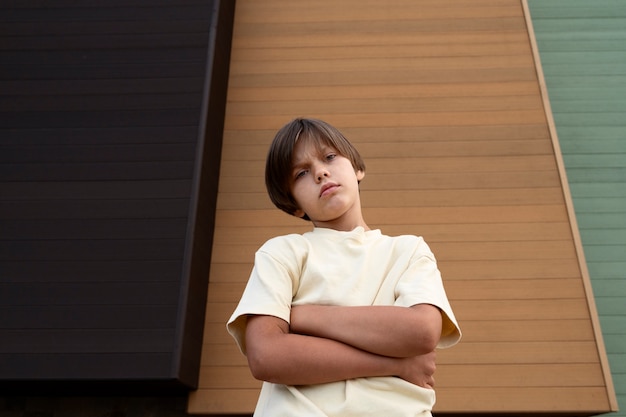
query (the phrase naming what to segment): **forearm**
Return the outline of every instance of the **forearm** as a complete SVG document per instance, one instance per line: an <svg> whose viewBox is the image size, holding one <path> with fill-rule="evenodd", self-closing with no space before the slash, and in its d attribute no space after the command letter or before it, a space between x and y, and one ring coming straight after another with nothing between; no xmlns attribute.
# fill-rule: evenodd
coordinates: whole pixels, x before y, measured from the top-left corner
<svg viewBox="0 0 626 417"><path fill-rule="evenodd" d="M390 306L357 306L353 307L317 305L293 306L291 318L291 332L335 340L375 354L393 357L409 357L431 352L438 342L441 331L441 314L437 308L429 305L420 305L409 308Z"/></svg>
<svg viewBox="0 0 626 417"><path fill-rule="evenodd" d="M256 379L288 385L306 385L332 382L362 377L387 376L400 375L407 372L400 359L381 356L364 351L337 341L311 336L289 333L288 327L279 322L275 318L259 316L249 319L246 339L248 343L247 354L250 368Z"/></svg>

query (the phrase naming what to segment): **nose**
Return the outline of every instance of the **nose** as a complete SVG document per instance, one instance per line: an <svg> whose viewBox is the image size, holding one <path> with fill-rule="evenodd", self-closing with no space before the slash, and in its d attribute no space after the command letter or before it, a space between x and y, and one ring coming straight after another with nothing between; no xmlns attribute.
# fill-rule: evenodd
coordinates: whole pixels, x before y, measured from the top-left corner
<svg viewBox="0 0 626 417"><path fill-rule="evenodd" d="M319 164L316 168L315 175L316 180L319 182L324 178L329 176L329 172L323 164Z"/></svg>

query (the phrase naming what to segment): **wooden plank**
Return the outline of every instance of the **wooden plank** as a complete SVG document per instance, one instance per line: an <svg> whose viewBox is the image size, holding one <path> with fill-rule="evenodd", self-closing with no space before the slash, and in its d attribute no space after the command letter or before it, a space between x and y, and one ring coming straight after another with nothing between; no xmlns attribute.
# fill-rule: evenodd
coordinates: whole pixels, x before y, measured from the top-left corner
<svg viewBox="0 0 626 417"><path fill-rule="evenodd" d="M271 36L257 30L244 33L242 29L236 31L233 38L233 60L238 60L246 50L261 48L298 48L373 45L405 45L409 48L417 44L426 45L441 44L439 45L473 43L477 44L498 42L511 43L528 42L526 30L516 29L521 22L516 20L502 26L483 31L476 30L480 25L455 29L450 27L437 27L433 32L414 30L395 32L381 32L377 33L361 32L355 35L348 33L340 37L318 33L313 42L304 36L291 37L275 35Z"/></svg>
<svg viewBox="0 0 626 417"><path fill-rule="evenodd" d="M521 387L515 390L508 387L476 387L476 383L472 385L458 389L442 387L437 389L438 401L434 411L446 410L446 412L466 413L468 409L480 409L487 413L536 413L538 409L545 413L577 413L581 410L587 410L583 415L595 415L609 407L605 389L601 387ZM488 398L499 398L499 401L491 401L486 404L482 404L480 398ZM530 397L534 401L526 401Z"/></svg>
<svg viewBox="0 0 626 417"><path fill-rule="evenodd" d="M236 301L224 302L213 302L207 307L206 316L206 325L219 330L215 333L223 336L226 335L226 323L234 310L236 306ZM216 339L211 339L211 343L229 343L234 342L231 337L221 342Z"/></svg>
<svg viewBox="0 0 626 417"><path fill-rule="evenodd" d="M467 32L485 31L491 35L491 40L497 39L497 32L512 32L525 30L525 22L521 16L494 19L488 18L462 19L450 19L446 18L421 20L418 27L412 20L349 20L350 24L338 25L334 21L312 22L301 21L297 16L291 21L275 24L253 23L242 26L240 30L235 32L234 42L238 41L241 36L255 37L258 45L274 46L273 40L282 37L286 38L279 44L289 46L296 45L296 41L303 41L302 46L323 45L330 43L330 33L334 34L335 38L340 40L335 45L340 45L347 41L355 42L360 34L365 37L359 44L366 43L372 35L383 35L384 38L373 44L383 41L393 45L389 38L396 38L400 32L400 37L405 36L409 33L417 37L421 34L434 34L444 32L457 34ZM420 39L421 43L426 40Z"/></svg>
<svg viewBox="0 0 626 417"><path fill-rule="evenodd" d="M530 387L569 387L574 386L597 387L603 385L603 378L597 366L593 364L542 364L522 364L515 366L506 366L489 364L471 365L452 365L438 364L436 378L449 388L474 386L476 378L486 382L481 385L495 387L505 386ZM211 382L204 387L209 389L230 388L243 388L252 389L259 386L260 382L253 379L247 366L231 367L212 366L201 368L201 378ZM449 369L456 369L454 385L448 381L450 373ZM562 376L566 376L566 384L561 381Z"/></svg>
<svg viewBox="0 0 626 417"><path fill-rule="evenodd" d="M404 71L408 69L416 71L423 71L442 68L446 68L454 70L506 69L533 68L533 62L530 56L525 55L490 56L456 57L401 57L395 58L389 57L365 58L339 59L333 60L331 69L327 60L293 60L255 61L255 65L247 65L247 62L235 61L231 63L231 74L237 76L271 74L305 74L311 72L322 72L343 73L348 72L353 75L357 75L362 72L397 71Z"/></svg>
<svg viewBox="0 0 626 417"><path fill-rule="evenodd" d="M565 343L575 341L595 341L592 327L589 319L565 319L548 317L543 320L528 320L517 317L511 320L490 321L486 319L482 320L469 320L461 315L459 319L463 327L463 343L486 342L534 342L549 341Z"/></svg>
<svg viewBox="0 0 626 417"><path fill-rule="evenodd" d="M519 156L546 155L551 154L550 142L543 139L527 139L523 140L477 141L443 141L427 143L422 142L414 143L393 142L393 141L384 142L384 146L374 158L368 158L374 161L379 158L393 158L394 160L410 158L414 158L418 161L435 157L443 158L466 157L492 157L496 156L502 158ZM224 145L223 150L223 160L258 160L265 157L267 146L258 145L252 146L248 145L234 146ZM373 155L376 144L367 143L359 145L359 149L363 148L363 155ZM413 171L422 171L421 166L417 164L413 166Z"/></svg>
<svg viewBox="0 0 626 417"><path fill-rule="evenodd" d="M262 383L253 378L247 365L243 366L232 366L224 367L220 366L202 367L200 372L201 374L201 378L207 381L211 381L204 387L211 389L231 389L235 388L246 389L252 389L259 388Z"/></svg>
<svg viewBox="0 0 626 417"><path fill-rule="evenodd" d="M489 343L484 342L464 343L453 349L446 349L437 351L437 363L450 365L471 363L476 365L481 364L500 364L521 363L538 364L544 363L553 364L593 363L598 361L598 352L594 341L572 341L568 342L569 349L563 351L562 343L557 341L501 342L494 341Z"/></svg>
<svg viewBox="0 0 626 417"><path fill-rule="evenodd" d="M396 225L407 225L417 220L416 224L461 224L484 223L484 218L489 218L495 223L511 223L560 222L567 221L565 209L560 205L515 205L517 206L445 207L401 207L391 210L379 208L365 208L365 218L373 224ZM219 210L216 214L219 225L215 232L224 233L221 228L247 228L251 226L256 226L262 231L267 227L275 228L276 232L267 233L268 235L285 234L312 227L310 222L303 221L273 208L265 210Z"/></svg>
<svg viewBox="0 0 626 417"><path fill-rule="evenodd" d="M566 343L588 341L595 343L593 331L588 318L581 319L557 318L532 319L518 318L498 320L473 320L467 319L463 316L458 316L463 329L463 343L474 343L478 342L491 343L545 342ZM237 349L232 338L225 329L226 322L236 307L236 302L230 303L214 303L208 307L208 312L216 317L221 317L205 323L205 334L209 335L210 339L205 340L205 344L230 344ZM218 363L220 358L212 358L210 364ZM559 313L554 316L559 318ZM536 303L535 305L548 303ZM457 348L462 349L461 344ZM455 300L451 301L456 305Z"/></svg>
<svg viewBox="0 0 626 417"><path fill-rule="evenodd" d="M259 395L259 388L254 389L202 389L190 392L187 412L191 414L205 414L207 410L211 410L211 414L225 413L230 414L236 413L243 414L250 414L250 410L253 410Z"/></svg>
<svg viewBox="0 0 626 417"><path fill-rule="evenodd" d="M453 366L444 364L437 366L437 380L448 387L470 387L474 385L477 378L484 381L482 385L494 387L510 386L525 387L603 387L604 379L600 368L595 364L591 363L563 364L544 364L520 364L504 366L495 364L481 364L477 365L471 364ZM450 379L450 372L453 368L456 372L454 374L454 383Z"/></svg>
<svg viewBox="0 0 626 417"><path fill-rule="evenodd" d="M325 47L311 46L305 48L285 47L239 49L239 54L234 57L233 63L251 60L257 61L276 60L325 59L337 59L370 58L379 59L385 57L407 57L407 44L395 44L393 45L374 45L330 46ZM443 57L481 56L524 55L529 53L529 45L525 42L501 42L495 39L490 42L478 43L466 42L451 43L445 48L432 44L423 44L416 40L411 46L411 55L426 57ZM512 87L503 85L505 89Z"/></svg>
<svg viewBox="0 0 626 417"><path fill-rule="evenodd" d="M551 259L539 260L527 259L515 260L508 259L504 260L491 260L487 263L481 260L447 260L438 262L445 282L457 280L500 280L535 279L568 278L575 278L580 276L580 270L571 264L571 259ZM220 262L214 262L211 272L210 282L215 283L242 283L247 282L252 266L252 259L247 262L232 263ZM261 239L259 245L265 241Z"/></svg>
<svg viewBox="0 0 626 417"><path fill-rule="evenodd" d="M586 341L571 341L567 344L572 347L564 352L561 341L519 341L514 343L495 341L486 342L464 343L453 349L445 349L437 351L437 363L442 365L487 364L492 365L497 364L504 365L512 363L525 364L586 364L598 362L598 354L596 346L592 340ZM239 367L247 367L247 361L245 357L233 343L222 344L214 343L208 343L203 346L203 358L219 357L219 361L206 359L202 366L210 367L215 366L226 367L230 366Z"/></svg>
<svg viewBox="0 0 626 417"><path fill-rule="evenodd" d="M496 176L493 172L485 173L462 172L450 173L399 173L391 174L375 172L368 176L361 184L361 189L369 191L381 190L385 191L396 190L404 190L411 191L415 189L415 184L421 183L424 189L440 190L451 189L497 189L555 187L560 186L560 177L553 171L532 171L530 172L512 172L500 173ZM249 193L257 191L264 187L264 179L257 177L243 182L241 177L222 177L220 184L221 189L226 190L231 193Z"/></svg>
<svg viewBox="0 0 626 417"><path fill-rule="evenodd" d="M513 279L519 279L564 278L580 277L580 270L568 259L507 259L503 260L491 260L487 263L481 260L447 260L438 262L445 280L466 279L471 276L473 279L500 279L504 280Z"/></svg>
<svg viewBox="0 0 626 417"><path fill-rule="evenodd" d="M209 360L208 358L220 357L219 366L247 366L247 360L246 358L233 343L222 344L212 343L207 343L203 345L202 356L205 360L202 366L214 366L217 364L215 360Z"/></svg>
<svg viewBox="0 0 626 417"><path fill-rule="evenodd" d="M468 110L461 112L432 112L410 113L383 113L365 114L361 113L347 114L332 114L324 113L317 116L322 119L332 120L335 125L372 127L389 126L403 126L407 127L430 126L444 124L449 124L455 126L474 126L486 124L534 124L545 120L545 116L541 110L530 110L485 112ZM281 115L249 116L232 116L225 121L227 129L236 126L240 129L249 129L255 126L262 128L269 128L282 125L288 120L299 115L301 113L286 113ZM289 76L281 76L280 79L284 81ZM359 78L351 76L351 81Z"/></svg>
<svg viewBox="0 0 626 417"><path fill-rule="evenodd" d="M378 126L365 128L357 126L341 126L343 132L355 145L360 147L363 143L377 142L391 138L396 142L410 143L453 140L458 141L471 141L475 140L484 141L496 141L505 138L512 140L527 139L549 139L548 127L543 124L506 124L508 125L464 126L441 125L437 126ZM254 130L233 128L224 132L225 144L240 145L262 145L268 147L276 132L271 129L260 129ZM346 87L338 88L332 87L332 91L341 91ZM395 85L385 86L393 90ZM368 91L358 87L357 91ZM399 89L405 89L406 86L400 85ZM392 96L399 93L391 91Z"/></svg>
<svg viewBox="0 0 626 417"><path fill-rule="evenodd" d="M532 201L539 205L553 205L563 202L560 186L552 188L522 188L505 190L499 189L431 190L411 191L361 191L361 200L364 208L430 207L447 206L491 206L522 205ZM221 192L218 198L218 210L245 210L269 209L274 207L266 193L261 192L255 193L245 193L244 197L239 193L231 193Z"/></svg>
<svg viewBox="0 0 626 417"><path fill-rule="evenodd" d="M471 82L475 83L492 82L510 82L531 81L535 79L536 73L530 68L523 67L519 68L455 69L448 69L432 70L428 69L416 70L411 69L394 71L396 78L386 81L392 85L412 83L458 83ZM229 77L229 85L236 87L253 87L259 85L265 85L274 87L286 87L303 84L308 86L329 85L333 86L346 85L351 86L375 84L380 84L388 73L384 71L367 71L354 74L345 72L341 73L335 73L329 71L325 72L294 74L266 74L242 75L234 74ZM233 124L227 127L239 126L250 129L249 124L241 125L241 121L235 120ZM267 128L267 125L259 124L257 128ZM279 127L281 122L275 123L271 126ZM158 67L151 75L157 76ZM184 76L184 73L170 75ZM284 123L285 115L280 120ZM190 72L187 76L195 76ZM328 117L319 117L328 119Z"/></svg>
<svg viewBox="0 0 626 417"><path fill-rule="evenodd" d="M350 16L350 21L376 20L393 22L407 20L431 20L444 18L461 19L493 17L519 16L519 6L513 3L483 4L479 3L470 7L466 4L460 4L456 7L440 7L446 3L424 3L409 5L405 3L395 2L386 3L382 5L370 0L362 3L360 8L356 10L346 4L339 4L329 1L322 1L302 7L279 7L278 3L272 1L262 7L253 6L241 15L241 22L246 24L259 23L278 23L295 21L300 22L307 22L346 21L346 16Z"/></svg>
<svg viewBox="0 0 626 417"><path fill-rule="evenodd" d="M584 298L572 299L514 299L493 299L471 300L459 299L453 291L448 291L450 299L454 301L456 315L462 320L483 320L487 317L491 319L508 321L519 320L541 320L547 317L553 318L557 317L570 320L583 320L588 319L588 307Z"/></svg>
<svg viewBox="0 0 626 417"><path fill-rule="evenodd" d="M531 303L541 300L560 300L577 304L577 300L584 299L585 293L579 278L550 279L542 278L538 279L496 280L446 280L447 291L457 304L462 300L475 300L479 308L485 307L480 304L486 300L510 300L514 302L525 300ZM209 287L209 302L224 303L237 303L245 287L245 281L233 282L210 282ZM490 311L496 312L497 308L493 307Z"/></svg>
<svg viewBox="0 0 626 417"><path fill-rule="evenodd" d="M385 107L385 112L393 113L404 112L444 111L463 111L469 107L477 111L494 111L540 109L543 103L534 96L464 97L452 96L454 97L431 97L428 101L418 98L397 98L391 103ZM253 115L306 113L315 114L324 112L343 113L354 113L380 112L380 99L375 97L371 98L343 99L318 99L303 101L299 96L299 100L267 101L263 103L256 102L229 102L229 110L234 115Z"/></svg>
<svg viewBox="0 0 626 417"><path fill-rule="evenodd" d="M555 172L554 159L548 155L484 155L486 151L475 150L474 154L482 151L483 155L450 156L432 155L428 157L419 157L419 151L414 151L414 155L406 155L391 157L376 156L375 150L368 146L361 146L364 151L359 153L367 160L366 166L367 182L378 173L386 173L395 172L399 174L413 173L417 171L421 173L470 173L499 174L510 175L515 172L529 173L534 172ZM234 153L228 154L222 162L221 173L221 181L232 181L231 177L239 178L240 182L253 181L257 179L249 177L262 177L264 173L265 162L260 155L249 152L244 165L240 159L233 158ZM468 144L464 144L467 152L471 148ZM383 154L388 153L383 150Z"/></svg>
<svg viewBox="0 0 626 417"><path fill-rule="evenodd" d="M550 222L542 223L504 223L482 224L478 222L474 224L446 224L410 223L411 218L406 218L405 224L393 225L384 225L381 230L386 234L393 236L405 234L420 235L425 237L427 241L444 242L464 241L469 242L478 240L483 241L501 241L562 240L569 238L571 232L567 222L554 223ZM238 244L242 242L257 242L261 244L268 238L277 234L287 234L295 232L292 227L278 227L274 226L255 229L238 228L234 229L222 228L216 231L216 235L222 244ZM485 215L480 220L489 218Z"/></svg>
<svg viewBox="0 0 626 417"><path fill-rule="evenodd" d="M366 89L354 86L341 86L336 88L299 86L289 88L281 87L274 88L262 87L230 88L228 96L230 110L232 104L242 102L274 102L293 101L294 97L298 97L302 99L331 100L377 98L422 98L449 97L482 97L513 96L537 95L537 87L535 83L528 81L505 83L483 83L479 85L468 83L459 83L454 85L442 84L422 84L386 85L372 84ZM506 125L500 128L505 129Z"/></svg>
<svg viewBox="0 0 626 417"><path fill-rule="evenodd" d="M440 261L464 261L481 260L485 261L508 260L550 259L559 260L567 259L576 260L575 250L570 240L551 240L553 241L485 242L478 242L470 241L471 245L466 242L438 242L430 241L430 245ZM249 244L233 245L223 245L216 241L213 252L215 257L221 263L250 263L258 247Z"/></svg>
<svg viewBox="0 0 626 417"><path fill-rule="evenodd" d="M604 398L606 392L601 388L592 388L588 387L576 388L566 387L562 388L554 387L520 388L514 393L509 387L478 387L474 386L461 390L443 387L437 388L438 400L434 411L441 413L440 409L449 412L466 413L468 409L484 409L488 412L505 412L520 411L533 412L538 408L550 412L572 412L572 410L601 408L598 404L598 398ZM208 408L216 413L249 413L256 403L259 389L201 389L191 394L188 412L193 414L204 413ZM489 397L502 398L502 401L482 404L481 398ZM532 402L524 401L520 398L533 398Z"/></svg>

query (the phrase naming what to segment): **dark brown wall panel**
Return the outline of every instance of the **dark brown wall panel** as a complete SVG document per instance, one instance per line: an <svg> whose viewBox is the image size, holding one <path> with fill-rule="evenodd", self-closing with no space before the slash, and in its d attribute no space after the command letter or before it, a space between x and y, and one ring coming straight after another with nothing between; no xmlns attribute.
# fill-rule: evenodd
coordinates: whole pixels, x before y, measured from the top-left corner
<svg viewBox="0 0 626 417"><path fill-rule="evenodd" d="M118 387L140 389L192 389L197 382L217 185L234 4L217 0L76 2L57 0L2 3L0 15L3 32L0 47L0 280L0 389L32 393L33 387L45 393L99 390L109 382L108 393Z"/></svg>

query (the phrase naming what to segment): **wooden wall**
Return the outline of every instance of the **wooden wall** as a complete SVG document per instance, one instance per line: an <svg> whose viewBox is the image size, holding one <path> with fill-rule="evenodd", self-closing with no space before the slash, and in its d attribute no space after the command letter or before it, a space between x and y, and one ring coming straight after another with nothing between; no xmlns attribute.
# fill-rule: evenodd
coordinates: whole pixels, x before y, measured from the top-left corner
<svg viewBox="0 0 626 417"><path fill-rule="evenodd" d="M518 0L345 1L285 2L274 0L241 0L237 3L214 242L200 386L189 398L190 414L251 413L261 384L251 378L244 359L225 329L225 323L236 304L251 270L254 250L272 235L309 230L310 225L276 210L264 193L263 170L265 153L276 129L297 115L319 117L337 126L356 144L367 162L367 175L361 186L366 222L388 234L414 233L424 236L437 255L451 302L465 334L459 346L439 352L437 412L441 413L573 413L587 415L610 410L612 392L608 387L605 360L587 278L579 251L561 171L540 86L522 2Z"/></svg>
<svg viewBox="0 0 626 417"><path fill-rule="evenodd" d="M529 4L547 86L582 239L616 391L621 407L617 416L626 416L626 267L626 125L624 114L626 107L626 55L623 50L626 34L626 4L606 0L594 2L592 7L585 1L553 1L548 2L532 0Z"/></svg>

